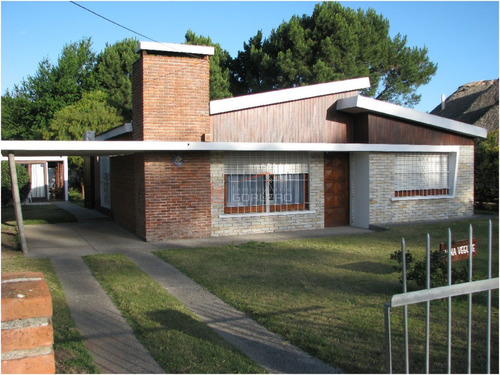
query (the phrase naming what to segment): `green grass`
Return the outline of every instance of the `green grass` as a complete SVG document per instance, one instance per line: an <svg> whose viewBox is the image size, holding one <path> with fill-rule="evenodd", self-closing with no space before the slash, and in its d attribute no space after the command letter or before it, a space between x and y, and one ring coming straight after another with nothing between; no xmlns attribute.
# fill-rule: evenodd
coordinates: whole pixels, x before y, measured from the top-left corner
<svg viewBox="0 0 500 375"><path fill-rule="evenodd" d="M384 324L383 307L392 295L402 291L398 273L394 270L395 262L389 259L391 253L400 248L401 237L405 237L407 247L418 260L423 259L425 252L425 234L430 232L433 250L447 240L447 228L451 227L454 239L468 239L468 222L394 226L390 230L363 235L301 240L269 244L253 242L236 246L158 251L157 256L173 265L224 300L247 314L268 328L315 356L347 372L360 373L385 372ZM433 354L431 372L441 372L446 359L442 346L446 341L443 318L445 311L441 300L431 305ZM463 351L466 304L463 298L457 298L454 304L454 343L452 372L465 372ZM474 311L474 349L473 372L485 372L484 365L484 296L477 296ZM424 372L422 357L418 352L422 349L423 335L423 323L422 306L409 309L413 318L410 325L412 372ZM473 225L479 253L474 260L475 274L480 279L486 274L487 221L474 221ZM395 309L393 316L395 371L402 371L401 357L400 312ZM495 292L493 321L492 372L498 372L498 292ZM498 276L498 231L494 237L494 277ZM492 226L498 229L498 220Z"/></svg>
<svg viewBox="0 0 500 375"><path fill-rule="evenodd" d="M89 353L85 347L71 315L65 299L64 293L49 259L28 259L24 257L22 253L18 251L17 234L14 226L2 224L2 272L21 272L26 271L43 273L48 285L52 296L53 310L54 348L56 364L56 373L100 373L98 369Z"/></svg>
<svg viewBox="0 0 500 375"><path fill-rule="evenodd" d="M83 257L85 261L97 279L134 330L136 336L167 373L261 373L265 371L243 354L226 342L206 325L198 320L190 311L150 277L143 273L140 269L124 256L114 254L112 255L96 255Z"/></svg>
<svg viewBox="0 0 500 375"><path fill-rule="evenodd" d="M52 204L44 204L42 205L23 205L22 207L23 221L25 225L44 224L51 224L65 222L72 222L76 221L76 218L68 212ZM9 225L15 225L16 219L13 207L2 207L2 223Z"/></svg>

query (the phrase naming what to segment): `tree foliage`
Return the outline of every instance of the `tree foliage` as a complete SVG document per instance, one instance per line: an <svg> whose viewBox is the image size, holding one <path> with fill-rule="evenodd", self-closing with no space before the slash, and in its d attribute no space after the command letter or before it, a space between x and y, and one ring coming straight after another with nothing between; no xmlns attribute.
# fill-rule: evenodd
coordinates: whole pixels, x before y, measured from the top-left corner
<svg viewBox="0 0 500 375"><path fill-rule="evenodd" d="M71 140L81 140L85 131L94 131L98 133L104 132L123 123L123 118L118 114L118 110L108 104L108 95L102 91L96 90L90 92L84 93L82 98L73 104L65 107L55 113L54 117L47 129L43 134L44 139Z"/></svg>
<svg viewBox="0 0 500 375"><path fill-rule="evenodd" d="M98 55L97 60L96 75L102 90L108 94L110 105L118 109L120 114L126 122L132 120L132 75L134 63L138 60L139 56L135 51L138 43L136 39L130 38L111 45L107 44L103 52Z"/></svg>
<svg viewBox="0 0 500 375"><path fill-rule="evenodd" d="M475 154L475 160L474 164L475 168L475 201L481 206L487 203L492 204L498 211L499 185L499 131L495 130L488 133L487 139L478 141L476 141Z"/></svg>
<svg viewBox="0 0 500 375"><path fill-rule="evenodd" d="M222 49L218 43L213 43L209 37L199 36L189 29L185 36L185 43L188 44L197 45L214 46L214 54L210 59L210 100L214 100L233 96L231 95L230 88L230 71L229 67L231 58L228 52Z"/></svg>
<svg viewBox="0 0 500 375"><path fill-rule="evenodd" d="M7 92L2 101L2 137L12 139L40 139L48 127L55 113L65 107L72 104L81 99L83 94L98 87L97 81L95 77L95 69L96 57L91 48L91 38L75 43L65 45L56 65L52 65L47 58L40 62L36 73L23 80L20 85L16 85L11 92Z"/></svg>
<svg viewBox="0 0 500 375"><path fill-rule="evenodd" d="M1 197L2 207L11 204L13 200L12 187L10 172L9 163L5 161L2 161L1 166L2 171L1 180ZM31 190L31 185L29 173L25 167L19 164L16 164L16 170L19 190L20 198L21 202L26 200Z"/></svg>
<svg viewBox="0 0 500 375"><path fill-rule="evenodd" d="M419 102L420 96L415 93L419 86L428 83L438 67L429 61L426 48L411 48L406 45L407 39L399 34L392 39L389 35L389 21L371 9L366 12L360 9L356 11L333 2L326 2L316 5L312 15L295 16L272 31L268 39L263 39L261 30L245 44L243 49L232 62L232 91L239 94L259 92L272 89L283 88L368 76L371 82L371 88L364 93L378 99L408 106L413 106Z"/></svg>

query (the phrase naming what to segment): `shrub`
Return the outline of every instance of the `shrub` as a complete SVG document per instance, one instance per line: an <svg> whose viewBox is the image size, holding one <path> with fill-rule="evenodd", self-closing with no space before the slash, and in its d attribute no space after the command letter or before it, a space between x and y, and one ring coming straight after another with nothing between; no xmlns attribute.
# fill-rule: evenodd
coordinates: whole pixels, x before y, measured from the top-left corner
<svg viewBox="0 0 500 375"><path fill-rule="evenodd" d="M488 132L487 140L476 141L475 156L475 196L476 204L481 207L488 203L498 210L499 182L499 176L498 172L499 168L499 155L498 130Z"/></svg>
<svg viewBox="0 0 500 375"><path fill-rule="evenodd" d="M2 162L1 191L1 201L2 206L6 206L12 203L13 199L11 183L10 172L8 162ZM26 168L20 164L16 164L16 168L19 190L21 202L22 201L26 200L30 192L31 188L30 177L28 172Z"/></svg>
<svg viewBox="0 0 500 375"><path fill-rule="evenodd" d="M443 251L440 250L430 251L430 281L431 287L436 287L448 285L448 275L447 254ZM423 261L414 261L413 255L408 251L406 251L406 258L407 280L409 287L414 287L417 289L423 289L427 287L426 282L427 284L427 257L426 255ZM454 284L468 281L468 266L456 267L452 267L452 283ZM391 254L389 258L398 262L398 266L394 266L397 271L402 273L402 250L398 250ZM402 283L402 274L399 281Z"/></svg>

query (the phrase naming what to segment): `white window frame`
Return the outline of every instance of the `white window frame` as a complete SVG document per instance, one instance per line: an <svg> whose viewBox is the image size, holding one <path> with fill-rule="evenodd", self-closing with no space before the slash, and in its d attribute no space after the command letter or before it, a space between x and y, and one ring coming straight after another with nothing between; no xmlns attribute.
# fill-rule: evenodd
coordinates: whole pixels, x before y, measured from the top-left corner
<svg viewBox="0 0 500 375"><path fill-rule="evenodd" d="M392 201L407 200L440 199L447 198L454 198L455 194L458 164L458 151L444 153L432 152L396 153L395 158L394 169L395 179L393 189ZM434 172L440 181L434 186L428 181ZM409 178L415 178L415 187L407 184L411 181L405 183L402 179L406 178L414 172ZM442 166L439 162L446 162L446 171L441 171ZM437 190L439 193L432 193L432 190ZM441 193L447 188L448 193ZM443 179L446 179L446 185L443 184ZM406 168L403 164L407 163ZM418 181L420 177L420 184Z"/></svg>

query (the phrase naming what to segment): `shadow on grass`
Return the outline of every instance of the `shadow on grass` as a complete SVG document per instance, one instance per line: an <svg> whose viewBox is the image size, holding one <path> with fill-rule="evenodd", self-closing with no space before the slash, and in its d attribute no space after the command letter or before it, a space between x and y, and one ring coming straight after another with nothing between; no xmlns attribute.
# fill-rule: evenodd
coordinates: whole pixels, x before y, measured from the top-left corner
<svg viewBox="0 0 500 375"><path fill-rule="evenodd" d="M362 262L357 262L336 266L334 267L353 271L366 273L377 274L391 274L394 272L394 268L390 265L387 264L368 261L360 261Z"/></svg>

